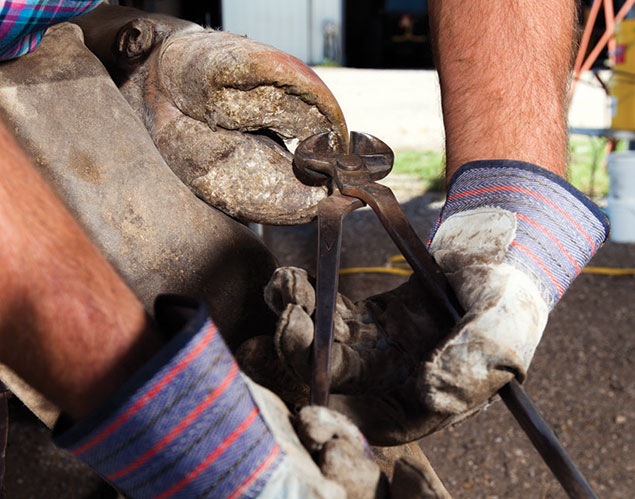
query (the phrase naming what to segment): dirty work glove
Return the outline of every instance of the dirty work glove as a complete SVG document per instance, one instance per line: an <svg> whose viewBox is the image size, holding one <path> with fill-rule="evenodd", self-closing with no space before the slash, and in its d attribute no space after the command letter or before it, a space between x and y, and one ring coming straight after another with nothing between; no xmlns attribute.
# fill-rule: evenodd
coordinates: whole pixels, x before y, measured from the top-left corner
<svg viewBox="0 0 635 499"><path fill-rule="evenodd" d="M439 308L414 279L394 290L354 304L341 295L337 302L332 367L332 407L350 416L374 445L390 445L414 440L473 413L515 375L523 380L551 308L608 235L607 219L588 199L559 177L530 164L506 161L469 163L455 174L430 249L450 280L467 314L454 330L440 317ZM267 288L267 302L280 317L275 342L281 360L303 379L308 380L313 332L311 317L315 300L312 287L300 269L279 269Z"/></svg>
<svg viewBox="0 0 635 499"><path fill-rule="evenodd" d="M168 330L179 331L159 353L112 396L90 415L78 422L66 421L64 415L56 426L54 437L56 442L89 465L129 497L225 497L306 498L387 497L389 483L369 454L362 434L347 418L326 408L306 408L293 418L281 400L269 391L256 384L241 372L219 333L203 308L192 309L188 300L170 297L173 313L157 312L158 321ZM415 471L399 479L400 487L417 485L417 469L425 483L425 471L415 467ZM408 467L405 461L399 468Z"/></svg>
<svg viewBox="0 0 635 499"><path fill-rule="evenodd" d="M337 296L331 364L331 393L329 406L350 417L373 445L395 445L413 441L449 423L452 415L431 412L425 405L425 390L418 387L424 360L451 333L451 319L443 314L438 304L419 283L416 278L411 278L407 283L391 291L354 303L341 294ZM308 384L311 378L312 348L314 330L312 316L315 309L315 292L305 270L292 267L284 267L276 270L265 291L265 300L279 318L277 329L273 340L279 362L298 379ZM280 369L275 369L275 359L268 358L266 363L259 363L265 338L259 337L248 341L238 350L242 365L286 400L297 403L299 399L288 393L293 387L291 382L279 374ZM282 380L282 383L268 383L267 379ZM295 389L306 396L307 390L304 384L305 390Z"/></svg>
<svg viewBox="0 0 635 499"><path fill-rule="evenodd" d="M430 251L445 272L467 314L449 339L440 345L426 365L423 383L428 388L427 403L435 411L461 413L484 401L515 376L522 382L546 324L548 315L571 283L606 239L609 232L608 219L589 199L559 176L532 164L517 161L495 160L468 163L458 170L450 181L447 200L430 244Z"/></svg>
<svg viewBox="0 0 635 499"><path fill-rule="evenodd" d="M346 498L391 499L447 499L451 497L428 463L424 463L413 457L401 457L394 463L393 478L389 486L385 476L378 480L378 465L368 454L369 450L360 432L350 420L338 412L319 406L305 406L295 418L295 429L306 450L311 453L325 477L340 484L346 491Z"/></svg>

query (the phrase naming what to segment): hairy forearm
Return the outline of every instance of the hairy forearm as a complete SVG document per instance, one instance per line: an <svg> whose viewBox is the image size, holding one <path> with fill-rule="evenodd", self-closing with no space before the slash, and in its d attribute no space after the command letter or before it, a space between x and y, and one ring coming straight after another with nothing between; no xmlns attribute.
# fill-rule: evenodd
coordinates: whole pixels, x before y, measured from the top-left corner
<svg viewBox="0 0 635 499"><path fill-rule="evenodd" d="M116 273L92 245L69 213L38 174L5 128L0 126L0 269L0 359L46 396L74 416L82 416L118 386L159 348L159 340L150 330L146 314L141 304Z"/></svg>
<svg viewBox="0 0 635 499"><path fill-rule="evenodd" d="M430 0L429 5L431 26L437 66L439 72L446 137L447 179L465 162L487 159L507 159L528 161L563 176L567 153L567 91L574 33L575 6L573 0L542 1L518 0L485 0L466 2L459 0Z"/></svg>

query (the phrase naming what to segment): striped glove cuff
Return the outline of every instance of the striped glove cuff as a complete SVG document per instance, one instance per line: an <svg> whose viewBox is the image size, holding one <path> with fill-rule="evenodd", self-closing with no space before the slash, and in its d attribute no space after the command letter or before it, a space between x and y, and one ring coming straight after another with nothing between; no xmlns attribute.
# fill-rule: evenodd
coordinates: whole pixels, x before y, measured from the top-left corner
<svg viewBox="0 0 635 499"><path fill-rule="evenodd" d="M280 464L284 454L275 440L248 390L237 365L216 328L202 306L191 321L143 368L90 416L69 427L61 419L55 430L55 442L85 462L130 497L256 497Z"/></svg>
<svg viewBox="0 0 635 499"><path fill-rule="evenodd" d="M483 207L496 207L514 213L516 220L516 234L507 251L506 261L530 275L538 286L549 307L553 308L571 283L607 238L609 233L609 221L594 203L562 178L544 169L529 163L507 160L471 161L459 169L451 179L446 203L432 233L431 241L440 226L452 215Z"/></svg>

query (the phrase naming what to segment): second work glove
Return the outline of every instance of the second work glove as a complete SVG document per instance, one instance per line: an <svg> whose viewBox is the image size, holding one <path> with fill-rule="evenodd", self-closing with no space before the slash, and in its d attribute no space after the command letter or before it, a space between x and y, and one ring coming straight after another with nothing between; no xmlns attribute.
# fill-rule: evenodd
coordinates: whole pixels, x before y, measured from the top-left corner
<svg viewBox="0 0 635 499"><path fill-rule="evenodd" d="M439 346L426 364L424 382L428 390L427 403L434 410L457 413L482 402L484 393L493 394L514 376L523 381L546 324L549 313L581 270L607 238L609 230L608 219L590 200L559 176L529 163L498 160L472 162L459 169L450 182L446 204L442 211L430 245L430 251L449 279L467 313L450 338Z"/></svg>
<svg viewBox="0 0 635 499"><path fill-rule="evenodd" d="M332 405L352 417L374 444L394 444L416 439L473 413L515 376L522 381L544 330L549 312L608 235L608 220L591 201L561 178L535 165L513 161L486 161L467 164L451 178L446 205L433 232L430 250L448 277L467 315L452 329L415 279L392 291L355 305L341 296L337 304L333 356ZM282 360L306 381L308 374L313 327L310 317L314 306L313 289L299 270L280 269L269 285L269 303L281 315L275 342Z"/></svg>

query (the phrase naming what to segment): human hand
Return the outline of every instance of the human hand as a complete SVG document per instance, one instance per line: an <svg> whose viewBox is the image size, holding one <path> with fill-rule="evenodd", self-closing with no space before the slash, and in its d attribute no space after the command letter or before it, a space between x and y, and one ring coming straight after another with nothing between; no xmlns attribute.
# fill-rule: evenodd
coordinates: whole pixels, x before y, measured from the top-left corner
<svg viewBox="0 0 635 499"><path fill-rule="evenodd" d="M336 313L332 378L333 406L350 415L374 444L398 443L422 436L475 411L515 376L522 381L545 326L548 314L566 288L604 240L608 229L605 218L594 205L560 178L536 167L513 162L493 166L480 164L460 170L451 185L448 202L443 212L430 249L450 280L466 312L465 318L451 331L429 322L435 311L426 308L425 294L414 280L393 291L356 305L340 296ZM280 270L269 286L269 302L280 317L276 339L280 357L307 381L312 331L313 295L307 280L297 271Z"/></svg>
<svg viewBox="0 0 635 499"><path fill-rule="evenodd" d="M432 499L448 499L449 494L425 458L421 460L410 456L400 458L395 461L392 470L392 480L389 486L385 476L377 477L377 463L371 457L367 446L360 432L349 419L337 412L320 406L305 406L294 419L294 427L304 447L312 456L326 479L334 481L344 487L348 498L375 498L409 499L414 497Z"/></svg>
<svg viewBox="0 0 635 499"><path fill-rule="evenodd" d="M273 393L248 380L251 392L285 452L289 463L289 475L277 484L273 483L266 486L279 493L274 497L322 497L330 499L334 497L386 499L408 499L414 497L441 499L450 498L449 494L428 463L411 457L402 457L395 461L390 483L382 472L359 429L346 417L338 412L321 406L305 406L295 416L290 416L285 406Z"/></svg>
<svg viewBox="0 0 635 499"><path fill-rule="evenodd" d="M457 413L482 402L515 376L523 381L546 324L549 313L575 278L608 236L608 220L593 203L559 176L529 163L499 160L472 162L459 169L450 182L448 196L430 245L430 251L446 274L467 313L450 338L435 351L426 368L425 384L430 390L428 400L435 410Z"/></svg>
<svg viewBox="0 0 635 499"><path fill-rule="evenodd" d="M397 467L395 485L391 486L375 461L361 433L347 417L326 408L308 406L294 416L276 395L254 382L241 371L205 309L192 300L175 296L162 296L157 301L157 331L165 340L164 346L130 378L89 414L79 419L63 416L56 426L56 442L87 463L130 497L162 497L181 495L311 498L367 498L406 497L413 490L427 490L436 493L425 497L445 497L444 490L427 462L402 461Z"/></svg>
<svg viewBox="0 0 635 499"><path fill-rule="evenodd" d="M330 406L350 417L373 445L395 445L415 440L453 421L453 414L432 413L426 406L425 396L426 388L420 386L424 361L451 330L451 322L439 308L436 301L414 277L409 282L389 292L355 303L338 293L336 306L331 364L331 387ZM311 377L313 329L312 315L315 308L315 292L304 270L291 267L277 269L265 291L265 300L279 317L274 343L278 358L298 378L308 383ZM238 353L243 365L250 366L250 372L271 370L271 358L256 368L264 347L249 347L259 339L252 339L242 346ZM293 393L288 393L293 380L283 379L271 388L290 402L298 402ZM259 380L273 377L280 380L281 373L260 375ZM303 392L297 386L295 392Z"/></svg>

